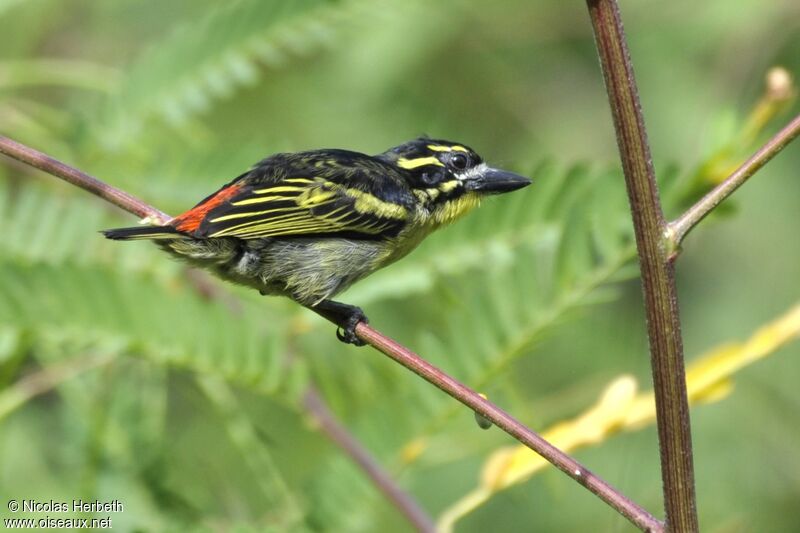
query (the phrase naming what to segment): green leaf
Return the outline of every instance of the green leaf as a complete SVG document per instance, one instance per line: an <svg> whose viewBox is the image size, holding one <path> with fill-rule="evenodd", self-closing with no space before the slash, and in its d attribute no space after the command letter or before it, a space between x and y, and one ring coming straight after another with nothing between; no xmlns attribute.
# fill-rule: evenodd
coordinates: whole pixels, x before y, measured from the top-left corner
<svg viewBox="0 0 800 533"><path fill-rule="evenodd" d="M220 376L263 392L291 397L299 391L286 390L289 384L299 385L291 375L302 371L302 362L290 365L284 362L286 321L265 306L244 302L240 313L234 312L222 302L205 300L185 285L166 285L151 275L110 270L101 266L22 264L5 260L0 262L0 275L4 281L0 286L0 322L28 332L40 342L66 343L72 340L93 341L98 348L109 342L125 346L127 352L155 362Z"/></svg>
<svg viewBox="0 0 800 533"><path fill-rule="evenodd" d="M197 115L209 111L218 100L230 98L235 92L258 83L267 70L283 67L291 58L304 56L328 45L333 38L335 28L349 21L360 19L369 13L382 14L381 8L363 0L352 0L334 3L317 0L298 0L291 2L256 0L235 0L215 9L199 20L182 25L162 41L157 43L132 66L120 92L111 97L98 122L93 120L94 139L110 149L118 150L132 143L145 132L145 124L155 116L174 126L184 126ZM390 6L390 2L379 2Z"/></svg>

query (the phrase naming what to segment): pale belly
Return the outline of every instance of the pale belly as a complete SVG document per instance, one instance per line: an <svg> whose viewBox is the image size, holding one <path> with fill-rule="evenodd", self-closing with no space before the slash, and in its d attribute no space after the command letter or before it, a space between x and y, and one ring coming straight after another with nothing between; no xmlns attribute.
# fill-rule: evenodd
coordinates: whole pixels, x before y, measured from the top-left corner
<svg viewBox="0 0 800 533"><path fill-rule="evenodd" d="M267 238L247 240L232 238L206 239L184 239L160 242L161 247L196 266L211 270L224 279L257 289L263 294L287 296L304 305L312 306L341 292L357 281L405 256L419 244L431 231L416 231L413 236L402 234L392 240L355 240L339 238Z"/></svg>
<svg viewBox="0 0 800 533"><path fill-rule="evenodd" d="M245 251L234 261L220 266L218 273L227 279L259 289L263 294L287 296L305 305L314 305L343 291L357 281L405 256L417 245L422 238L392 243L380 240L318 239L302 239L265 239L258 241L247 241Z"/></svg>

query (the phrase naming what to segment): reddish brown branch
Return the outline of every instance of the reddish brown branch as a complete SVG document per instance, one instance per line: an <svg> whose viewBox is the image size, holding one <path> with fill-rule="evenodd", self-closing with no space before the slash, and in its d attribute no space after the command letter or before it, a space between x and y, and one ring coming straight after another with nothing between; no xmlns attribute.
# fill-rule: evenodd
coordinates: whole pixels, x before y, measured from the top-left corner
<svg viewBox="0 0 800 533"><path fill-rule="evenodd" d="M36 150L21 144L4 136L0 136L0 152L12 158L41 170L49 174L60 178L97 196L141 218L150 217L156 222L167 222L171 217L131 195L107 184Z"/></svg>
<svg viewBox="0 0 800 533"><path fill-rule="evenodd" d="M592 492L642 530L656 532L664 530L661 522L568 455L552 445L509 414L484 398L479 394L438 369L413 352L364 323L360 323L356 328L356 333L363 341L380 351L482 416L526 446L535 451L556 467Z"/></svg>
<svg viewBox="0 0 800 533"><path fill-rule="evenodd" d="M800 134L800 115L798 115L732 174L707 194L678 218L669 224L667 236L672 251L676 253L686 235L718 205L734 192Z"/></svg>

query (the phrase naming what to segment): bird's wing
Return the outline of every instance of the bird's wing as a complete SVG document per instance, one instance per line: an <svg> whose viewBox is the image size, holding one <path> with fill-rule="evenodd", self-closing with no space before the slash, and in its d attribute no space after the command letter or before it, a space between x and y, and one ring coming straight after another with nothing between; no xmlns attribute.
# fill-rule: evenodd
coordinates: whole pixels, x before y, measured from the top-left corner
<svg viewBox="0 0 800 533"><path fill-rule="evenodd" d="M289 177L270 184L249 184L244 180L234 181L190 210L174 219L171 224L178 230L193 236L206 238L235 237L242 239L253 239L266 237L305 236L345 237L359 239L375 239L397 235L410 215L403 205L385 201L361 190L318 177Z"/></svg>

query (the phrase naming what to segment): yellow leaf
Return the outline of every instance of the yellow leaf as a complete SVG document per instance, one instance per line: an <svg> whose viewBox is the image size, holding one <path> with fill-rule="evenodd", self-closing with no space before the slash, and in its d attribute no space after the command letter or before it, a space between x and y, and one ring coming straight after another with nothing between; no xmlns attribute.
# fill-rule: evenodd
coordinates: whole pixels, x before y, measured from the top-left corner
<svg viewBox="0 0 800 533"><path fill-rule="evenodd" d="M689 365L686 372L688 397L691 404L716 402L728 396L733 388L732 377L735 372L752 363L771 354L782 346L800 336L800 304L781 317L758 330L745 342L736 344L728 343L708 352ZM583 446L599 443L618 431L632 431L654 422L655 418L654 396L652 391L637 393L637 382L632 376L622 375L606 387L597 403L575 418L557 424L542 433L544 438L563 451L567 452ZM490 499L495 493L510 486L527 480L550 463L524 445L501 447L488 457L483 467L479 486L456 502L441 515L438 525L440 531L450 531L456 521Z"/></svg>
<svg viewBox="0 0 800 533"><path fill-rule="evenodd" d="M420 438L418 438L411 441L403 447L400 453L400 457L403 464L409 464L414 462L426 449L428 445L427 440Z"/></svg>

